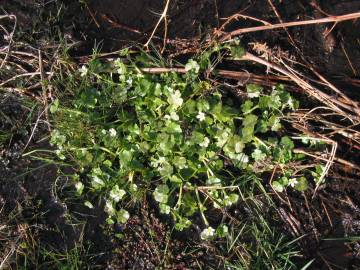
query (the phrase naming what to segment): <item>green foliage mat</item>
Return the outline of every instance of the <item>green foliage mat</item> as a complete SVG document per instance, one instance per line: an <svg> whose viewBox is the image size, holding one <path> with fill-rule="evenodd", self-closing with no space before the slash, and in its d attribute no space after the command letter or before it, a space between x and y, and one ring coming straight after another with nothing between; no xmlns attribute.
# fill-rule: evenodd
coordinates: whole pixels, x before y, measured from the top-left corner
<svg viewBox="0 0 360 270"><path fill-rule="evenodd" d="M87 197L86 205L91 208L96 203L105 202L105 210L108 214L107 223L125 223L129 217L128 204L137 200L145 193L150 191L159 205L160 212L171 216L178 231L191 226L194 215L200 215L205 229L200 233L203 240L226 236L228 230L227 224L217 224L215 230L208 221L207 210L228 208L239 200L241 182L250 179L259 179L266 172L271 172L278 168L272 185L275 190L280 192L289 187L301 191L307 188L310 173L308 169L297 169L295 165L305 162L302 155L294 153L294 142L290 137L279 135L284 134L281 119L284 114L297 108L299 103L280 85L269 90L253 84L247 84L247 98L240 101L227 93L222 87L214 87L210 81L202 79L201 73L213 65L212 58L214 54L238 57L243 51L239 45L215 48L187 62L184 74L169 71L159 74L146 73L141 69L155 65L153 58L145 54L133 58L125 49L119 58L104 63L95 57L70 78L72 97L56 101L51 105L54 127L50 142L58 147L56 151L58 158L72 164L76 172L73 177L78 194Z"/></svg>

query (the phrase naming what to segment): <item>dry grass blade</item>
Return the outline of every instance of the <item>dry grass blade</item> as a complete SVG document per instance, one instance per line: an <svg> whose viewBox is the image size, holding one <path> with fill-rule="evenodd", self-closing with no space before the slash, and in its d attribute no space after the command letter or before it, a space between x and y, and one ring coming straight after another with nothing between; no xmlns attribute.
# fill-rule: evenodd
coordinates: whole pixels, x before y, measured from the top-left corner
<svg viewBox="0 0 360 270"><path fill-rule="evenodd" d="M166 18L168 9L170 2L170 0L167 0L165 6L165 7L156 25L153 30L151 35L150 36L148 40L144 45L145 48L149 48L148 47L159 26L161 22L161 21L165 20L165 24L166 22Z"/></svg>

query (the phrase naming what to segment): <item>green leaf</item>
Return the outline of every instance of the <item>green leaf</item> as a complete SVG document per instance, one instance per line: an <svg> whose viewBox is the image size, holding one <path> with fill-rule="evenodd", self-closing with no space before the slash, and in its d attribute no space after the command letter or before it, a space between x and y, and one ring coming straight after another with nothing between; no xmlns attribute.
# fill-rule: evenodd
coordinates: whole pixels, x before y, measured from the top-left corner
<svg viewBox="0 0 360 270"><path fill-rule="evenodd" d="M247 143L252 141L254 137L254 127L252 126L245 126L245 127L241 129L241 138L243 143Z"/></svg>
<svg viewBox="0 0 360 270"><path fill-rule="evenodd" d="M254 158L254 160L258 162L259 161L261 161L265 159L267 155L259 149L255 149L252 154L252 158Z"/></svg>
<svg viewBox="0 0 360 270"><path fill-rule="evenodd" d="M243 56L244 56L246 52L244 48L242 46L238 45L234 46L231 46L230 51L231 49L231 56L235 59L239 59Z"/></svg>
<svg viewBox="0 0 360 270"><path fill-rule="evenodd" d="M182 182L181 178L177 177L179 176L173 175L170 177L170 182L178 184L181 184Z"/></svg>
<svg viewBox="0 0 360 270"><path fill-rule="evenodd" d="M80 105L93 109L97 104L100 96L100 92L93 88L89 89L88 89L82 92L80 96Z"/></svg>
<svg viewBox="0 0 360 270"><path fill-rule="evenodd" d="M217 177L213 175L211 176L209 176L206 182L207 185L219 185L221 184L221 180Z"/></svg>
<svg viewBox="0 0 360 270"><path fill-rule="evenodd" d="M85 206L91 209L95 208L94 207L92 203L88 201L85 201L84 204Z"/></svg>
<svg viewBox="0 0 360 270"><path fill-rule="evenodd" d="M227 225L223 224L224 225L220 225L216 230L216 233L218 237L224 237L228 236L229 230Z"/></svg>
<svg viewBox="0 0 360 270"><path fill-rule="evenodd" d="M182 217L180 217L180 218L176 224L175 225L175 229L179 231L181 231L187 228L191 225L191 221L189 219Z"/></svg>
<svg viewBox="0 0 360 270"><path fill-rule="evenodd" d="M187 163L186 158L179 156L175 156L173 160L173 163L175 167L181 170L182 169L187 168Z"/></svg>
<svg viewBox="0 0 360 270"><path fill-rule="evenodd" d="M250 112L253 106L253 102L251 100L247 100L241 107L243 113L246 114Z"/></svg>
<svg viewBox="0 0 360 270"><path fill-rule="evenodd" d="M246 127L254 127L256 125L258 117L256 115L252 114L247 114L249 115L246 115L243 121L243 126Z"/></svg>
<svg viewBox="0 0 360 270"><path fill-rule="evenodd" d="M281 145L287 150L292 150L295 146L293 142L288 136L285 136L281 138L280 145Z"/></svg>
<svg viewBox="0 0 360 270"><path fill-rule="evenodd" d="M115 185L110 192L110 198L114 200L115 202L119 202L124 196L126 194L125 190L121 189L120 189L118 185Z"/></svg>
<svg viewBox="0 0 360 270"><path fill-rule="evenodd" d="M308 187L308 182L306 178L305 177L301 177L297 179L297 184L295 185L295 189L299 191L306 191Z"/></svg>
<svg viewBox="0 0 360 270"><path fill-rule="evenodd" d="M170 206L166 205L168 204L160 203L159 205L160 209L160 213L165 214L170 214L170 210L171 210Z"/></svg>
<svg viewBox="0 0 360 270"><path fill-rule="evenodd" d="M196 105L198 110L198 111L202 112L206 112L210 110L210 106L208 101L204 99L202 99L198 101Z"/></svg>
<svg viewBox="0 0 360 270"><path fill-rule="evenodd" d="M160 174L160 175L168 177L172 175L173 171L173 167L170 163L166 162L164 162L159 168L158 170Z"/></svg>
<svg viewBox="0 0 360 270"><path fill-rule="evenodd" d="M272 131L279 131L281 128L282 127L280 122L280 118L274 115L269 118L269 120L268 125Z"/></svg>
<svg viewBox="0 0 360 270"><path fill-rule="evenodd" d="M182 130L179 124L178 123L169 121L166 126L165 131L169 133L182 133Z"/></svg>
<svg viewBox="0 0 360 270"><path fill-rule="evenodd" d="M283 192L284 190L284 186L280 183L277 181L273 181L272 184L273 189L278 192Z"/></svg>
<svg viewBox="0 0 360 270"><path fill-rule="evenodd" d="M116 217L117 222L122 224L127 222L128 218L129 220L130 214L124 209L122 209L118 211Z"/></svg>
<svg viewBox="0 0 360 270"><path fill-rule="evenodd" d="M262 96L260 97L259 98L259 102L258 104L260 109L266 109L270 107L271 107L271 103L272 101L270 96Z"/></svg>
<svg viewBox="0 0 360 270"><path fill-rule="evenodd" d="M50 107L50 111L52 114L56 112L58 110L59 106L59 100L57 99L55 99L53 103L52 103Z"/></svg>
<svg viewBox="0 0 360 270"><path fill-rule="evenodd" d="M130 163L131 159L132 161L133 156L132 152L128 150L124 150L122 151L118 154L121 166L125 166Z"/></svg>
<svg viewBox="0 0 360 270"><path fill-rule="evenodd" d="M194 131L192 134L192 136L190 140L192 144L196 144L197 145L203 142L205 137L203 134L197 131Z"/></svg>
<svg viewBox="0 0 360 270"><path fill-rule="evenodd" d="M200 68L199 64L194 60L192 59L191 58L185 66L185 69L187 72L191 72L198 73L200 69Z"/></svg>
<svg viewBox="0 0 360 270"><path fill-rule="evenodd" d="M237 203L239 199L239 195L234 193L233 193L229 195L229 201L233 204Z"/></svg>
<svg viewBox="0 0 360 270"><path fill-rule="evenodd" d="M260 96L260 92L261 93L263 88L261 86L254 84L247 84L246 87L249 98L255 98Z"/></svg>
<svg viewBox="0 0 360 270"><path fill-rule="evenodd" d="M168 195L169 189L167 185L159 185L155 190L153 193L154 197L155 200L160 203L166 204L168 200Z"/></svg>
<svg viewBox="0 0 360 270"><path fill-rule="evenodd" d="M258 121L256 127L256 132L265 133L268 131L268 127L267 127L268 125L266 121L262 119Z"/></svg>

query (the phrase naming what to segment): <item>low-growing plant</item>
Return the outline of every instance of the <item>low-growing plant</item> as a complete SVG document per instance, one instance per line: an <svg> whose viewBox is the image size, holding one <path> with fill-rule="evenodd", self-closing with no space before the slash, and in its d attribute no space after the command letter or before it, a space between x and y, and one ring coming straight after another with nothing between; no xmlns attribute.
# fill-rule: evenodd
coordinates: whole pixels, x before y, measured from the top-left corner
<svg viewBox="0 0 360 270"><path fill-rule="evenodd" d="M132 58L125 49L117 59L106 62L95 57L70 80L78 81L77 89L72 89L72 97L62 100L55 100L51 107L54 126L50 142L57 147L56 153L59 158L75 165L74 184L79 195L86 194L88 208L104 200L109 224L126 222L129 217L128 207L130 202L137 201L143 193L150 191L158 203L160 212L171 216L178 231L191 226L194 215L200 215L205 226L200 236L205 240L225 235L228 230L225 223L214 229L208 221L207 210L213 208L223 209L234 205L239 199L239 180L253 176L259 177L264 173L278 169L272 184L275 190L281 191L288 187L302 191L307 188L307 174L295 169L295 162L301 162L303 156L294 153L294 142L289 136L283 136L281 119L284 114L297 108L299 103L280 85L269 89L253 84L246 85L247 98L240 101L202 77L202 71L214 67L210 57L215 53L237 58L243 51L242 47L226 45L206 52L197 58L189 60L185 66L185 74L170 71L154 74L143 68L159 65L153 58L145 54Z"/></svg>

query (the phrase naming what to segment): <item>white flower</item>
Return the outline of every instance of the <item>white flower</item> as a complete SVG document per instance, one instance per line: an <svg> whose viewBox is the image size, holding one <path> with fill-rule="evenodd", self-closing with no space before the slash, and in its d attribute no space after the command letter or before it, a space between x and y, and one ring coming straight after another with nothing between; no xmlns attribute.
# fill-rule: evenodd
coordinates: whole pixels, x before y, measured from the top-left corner
<svg viewBox="0 0 360 270"><path fill-rule="evenodd" d="M109 131L109 133L111 137L115 137L117 134L116 130L113 128L112 127Z"/></svg>
<svg viewBox="0 0 360 270"><path fill-rule="evenodd" d="M211 227L210 226L206 228L201 232L200 236L202 240L207 240L212 238L215 234L215 230Z"/></svg>
<svg viewBox="0 0 360 270"><path fill-rule="evenodd" d="M168 101L170 105L174 106L176 108L180 107L183 103L183 99L181 98L181 94L179 90L174 91L176 92L171 93L169 97L168 96Z"/></svg>
<svg viewBox="0 0 360 270"><path fill-rule="evenodd" d="M210 142L210 140L206 137L205 137L202 143L198 144L202 147L207 148Z"/></svg>
<svg viewBox="0 0 360 270"><path fill-rule="evenodd" d="M205 119L205 114L203 112L199 111L197 116L195 117L198 119L200 120L198 121L204 121Z"/></svg>
<svg viewBox="0 0 360 270"><path fill-rule="evenodd" d="M101 132L103 135L107 135L105 134L107 133L105 129L102 129Z"/></svg>
<svg viewBox="0 0 360 270"><path fill-rule="evenodd" d="M81 77L83 77L87 75L88 73L88 69L85 65L81 65L83 66L79 69Z"/></svg>
<svg viewBox="0 0 360 270"><path fill-rule="evenodd" d="M292 188L293 187L298 183L298 180L295 178L290 178L289 180L289 184Z"/></svg>

